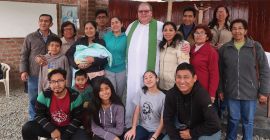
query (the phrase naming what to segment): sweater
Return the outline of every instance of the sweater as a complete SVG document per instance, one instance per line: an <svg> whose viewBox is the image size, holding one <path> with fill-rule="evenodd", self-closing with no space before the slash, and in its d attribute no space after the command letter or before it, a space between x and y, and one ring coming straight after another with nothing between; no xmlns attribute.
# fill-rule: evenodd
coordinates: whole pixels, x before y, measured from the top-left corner
<svg viewBox="0 0 270 140"><path fill-rule="evenodd" d="M220 60L219 64L220 68L220 89L222 93L224 93L225 98L231 99L242 100L256 100L258 96L258 93L267 96L270 92L270 71L267 58L263 49L260 43L256 41L246 38L244 46L241 47L239 51L236 48L233 40L223 45L219 50ZM256 63L259 67L259 78L257 78ZM256 58L253 50L255 46L256 52Z"/></svg>
<svg viewBox="0 0 270 140"><path fill-rule="evenodd" d="M218 52L207 42L197 51L195 53L195 46L192 47L191 52L191 56L190 63L194 66L195 72L197 76L198 80L203 87L208 91L211 97L215 97L216 92L218 87L219 81L219 77L218 58Z"/></svg>
<svg viewBox="0 0 270 140"><path fill-rule="evenodd" d="M40 68L39 75L38 92L39 94L41 91L45 91L48 87L49 89L48 73L54 69L62 68L62 69L66 70L67 74L66 79L66 83L67 87L70 87L71 85L71 72L70 67L68 61L68 60L64 54L61 53L55 56L52 56L48 54L45 55L45 57L48 63L48 65L41 66Z"/></svg>
<svg viewBox="0 0 270 140"><path fill-rule="evenodd" d="M114 104L110 104L112 105L108 108L104 110L102 109L100 109L99 114L99 119L101 126L97 124L92 120L92 121L91 125L93 134L96 135L105 140L114 140L115 137L118 137L122 135L124 131L124 120L125 114L124 107L120 105Z"/></svg>
<svg viewBox="0 0 270 140"><path fill-rule="evenodd" d="M196 140L201 136L208 136L220 131L221 127L217 113L212 105L210 98L206 90L197 82L195 82L190 93L185 95L180 91L176 85L171 89L170 89L166 95L165 102L163 118L165 128L171 140L180 140L179 131L176 127L176 122L186 125L189 130L190 128L190 133L192 140Z"/></svg>
<svg viewBox="0 0 270 140"><path fill-rule="evenodd" d="M111 31L104 35L104 42L105 40L107 50L111 53L113 58L112 65L110 68L107 64L106 69L107 70L111 72L115 72L116 73L124 71L126 68L126 59L127 41L127 35L126 37L125 33L121 33L119 36L115 36L113 32Z"/></svg>
<svg viewBox="0 0 270 140"><path fill-rule="evenodd" d="M35 107L36 111L35 121L42 126L43 129L49 133L53 132L54 130L58 128L58 126L55 126L51 121L50 112L50 108L53 91L49 90L45 90L47 91L42 92L39 94L38 95L36 105ZM75 133L81 124L80 118L82 109L82 99L80 95L79 97L79 93L78 93L73 90L69 88L67 88L68 92L69 92L70 100L70 124L65 127L65 131L64 132L65 134L70 136Z"/></svg>

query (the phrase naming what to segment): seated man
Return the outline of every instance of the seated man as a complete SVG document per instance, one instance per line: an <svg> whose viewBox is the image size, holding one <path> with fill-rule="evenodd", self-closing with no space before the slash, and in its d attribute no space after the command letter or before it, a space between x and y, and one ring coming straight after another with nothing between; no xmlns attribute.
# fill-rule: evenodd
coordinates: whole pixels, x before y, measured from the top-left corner
<svg viewBox="0 0 270 140"><path fill-rule="evenodd" d="M79 128L80 124L81 126L80 116L82 108L82 99L80 95L76 92L67 88L66 87L66 71L61 69L55 69L48 74L48 77L50 89L49 89L44 92L39 93L35 107L36 111L35 121L30 121L23 125L22 130L22 135L24 140L38 140L38 136L49 138L51 138L54 140L76 140L80 139L81 140L85 140L89 139L85 131Z"/></svg>
<svg viewBox="0 0 270 140"><path fill-rule="evenodd" d="M176 75L175 79L176 83L174 87L168 91L165 101L164 112L163 118L165 127L168 134L171 140L187 139L212 140L220 140L221 131L220 130L221 126L217 115L211 103L210 97L206 90L202 88L197 79L193 66L191 64L183 63L177 67L176 71Z"/></svg>

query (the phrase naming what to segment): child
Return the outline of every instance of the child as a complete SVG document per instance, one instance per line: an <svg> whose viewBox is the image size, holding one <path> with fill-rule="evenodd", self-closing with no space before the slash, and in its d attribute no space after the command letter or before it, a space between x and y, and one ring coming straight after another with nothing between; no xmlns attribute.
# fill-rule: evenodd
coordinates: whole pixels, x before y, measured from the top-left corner
<svg viewBox="0 0 270 140"><path fill-rule="evenodd" d="M90 122L90 118L88 114L89 112L88 110L92 92L92 86L89 84L88 79L87 73L83 70L80 70L75 73L75 84L73 87L72 85L72 89L78 92L82 98L83 105L83 109L81 117L82 117L81 119L85 130L86 130L87 133L91 135L92 131L91 133Z"/></svg>
<svg viewBox="0 0 270 140"><path fill-rule="evenodd" d="M42 56L39 56L45 58L47 61L47 65L41 66L40 69L39 74L38 93L42 92L40 91L45 91L48 87L49 89L49 83L47 77L48 73L55 69L61 68L67 71L67 83L66 83L69 88L71 84L71 78L70 67L68 61L68 60L64 54L60 53L61 52L61 48L62 42L60 38L56 37L52 37L48 38L47 46L48 52L46 55Z"/></svg>
<svg viewBox="0 0 270 140"><path fill-rule="evenodd" d="M157 85L158 79L156 73L153 71L146 71L143 76L144 84L145 85L142 89L142 90L139 94L139 98L135 101L136 107L133 116L132 127L125 135L125 139L132 140L130 139L141 140L160 140L163 138L163 134L161 133L163 129L163 111L165 100L165 94L161 91L159 90ZM137 122L139 118L139 114L140 116L140 122L137 126Z"/></svg>
<svg viewBox="0 0 270 140"><path fill-rule="evenodd" d="M124 116L125 112L124 107L120 99L116 94L113 86L109 79L108 79L104 77L97 77L94 81L93 90L94 96L93 96L90 108L91 108L91 114L93 115L91 124L92 128L93 136L93 140L120 140L121 135L123 134L124 128Z"/></svg>
<svg viewBox="0 0 270 140"><path fill-rule="evenodd" d="M82 97L83 101L83 108L88 108L91 96L90 94L92 93L92 88L88 81L88 77L86 72L82 70L80 70L75 73L75 84L76 85L72 86L72 88L73 89L78 92L79 92Z"/></svg>

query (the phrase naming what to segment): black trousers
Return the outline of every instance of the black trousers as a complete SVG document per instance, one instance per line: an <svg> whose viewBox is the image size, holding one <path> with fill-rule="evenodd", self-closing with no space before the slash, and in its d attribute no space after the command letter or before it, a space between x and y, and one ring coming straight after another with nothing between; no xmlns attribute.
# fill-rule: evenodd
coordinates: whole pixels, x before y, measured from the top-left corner
<svg viewBox="0 0 270 140"><path fill-rule="evenodd" d="M38 140L38 136L47 138L51 138L51 134L44 129L43 130L42 126L35 121L29 121L23 125L22 130L22 134L23 140ZM58 128L59 131L60 129L61 135L61 140L89 140L90 138L84 130L79 128L78 129L71 137L68 136L63 133L65 129L65 127L61 127L63 128Z"/></svg>

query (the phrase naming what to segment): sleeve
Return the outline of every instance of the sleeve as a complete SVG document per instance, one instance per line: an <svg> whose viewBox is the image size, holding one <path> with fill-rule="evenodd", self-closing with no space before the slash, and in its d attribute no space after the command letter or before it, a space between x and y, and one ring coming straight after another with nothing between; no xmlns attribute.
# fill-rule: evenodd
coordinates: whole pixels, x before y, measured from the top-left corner
<svg viewBox="0 0 270 140"><path fill-rule="evenodd" d="M36 112L35 121L43 127L48 133L52 133L56 128L57 127L53 125L50 121L51 120L47 118L46 112L48 112L48 107L46 107L46 100L43 92L39 94L38 95L37 101L35 106Z"/></svg>
<svg viewBox="0 0 270 140"><path fill-rule="evenodd" d="M119 105L118 104L118 108L117 108L115 117L116 125L114 128L109 128L105 130L109 132L110 132L118 136L121 136L123 134L124 128L124 120L125 114L124 107Z"/></svg>
<svg viewBox="0 0 270 140"><path fill-rule="evenodd" d="M209 91L211 97L215 97L217 89L218 89L219 80L219 76L218 59L219 59L218 57L218 53L212 48L210 49L212 49L208 59L209 63L208 65L209 77L209 87L208 91Z"/></svg>
<svg viewBox="0 0 270 140"><path fill-rule="evenodd" d="M108 140L113 140L116 136L117 138L117 136L109 132L104 130L103 128L98 125L92 120L91 121L91 125L92 131L94 134L95 135L96 135L103 139Z"/></svg>
<svg viewBox="0 0 270 140"><path fill-rule="evenodd" d="M31 49L31 43L29 39L29 37L30 39L29 34L25 39L24 41L20 55L21 55L20 64L20 72L23 73L21 72L25 72L29 73L29 68L28 70L29 66L29 57Z"/></svg>
<svg viewBox="0 0 270 140"><path fill-rule="evenodd" d="M220 124L219 119L215 110L208 95L209 94L205 92L205 93L200 94L200 95L197 99L197 100L202 108L204 121L200 124L196 125L193 129L190 130L191 137L193 138L197 138L205 134L210 135L219 131L221 127ZM205 96L208 96L208 98L205 98Z"/></svg>
<svg viewBox="0 0 270 140"><path fill-rule="evenodd" d="M78 69L78 67L74 60L74 54L76 50L76 47L77 43L74 44L68 49L66 53L66 57L68 58L69 65L73 67L74 69Z"/></svg>
<svg viewBox="0 0 270 140"><path fill-rule="evenodd" d="M165 128L170 138L170 140L179 140L180 138L180 137L176 128L174 124L175 120L174 120L176 116L176 104L172 99L174 98L169 96L173 93L168 93L165 98L165 103L164 108L163 119Z"/></svg>
<svg viewBox="0 0 270 140"><path fill-rule="evenodd" d="M268 96L270 92L270 71L267 57L260 43L258 42L256 42L256 44L257 60L256 62L259 63L259 80L260 82L259 93L263 95Z"/></svg>
<svg viewBox="0 0 270 140"><path fill-rule="evenodd" d="M81 120L80 122L82 111L82 107L83 109L82 103L82 99L80 95L78 95L76 99L71 104L71 108L74 108L71 111L71 119L72 119L69 125L68 124L64 132L69 136L70 136L75 133L81 124ZM71 94L73 93L69 93ZM72 96L74 95L70 95Z"/></svg>
<svg viewBox="0 0 270 140"><path fill-rule="evenodd" d="M68 59L65 55L64 58L64 69L65 69L67 73L66 77L67 83L67 87L71 87L72 75L71 69L69 64Z"/></svg>
<svg viewBox="0 0 270 140"><path fill-rule="evenodd" d="M94 63L93 61L92 66L102 67L106 65L108 62L107 58L102 58L94 57Z"/></svg>
<svg viewBox="0 0 270 140"><path fill-rule="evenodd" d="M219 81L218 92L220 93L224 93L223 85L224 83L223 70L222 72L224 64L223 61L223 54L222 56L224 49L223 51L224 46L222 47L218 50L219 56L219 79L220 77Z"/></svg>

